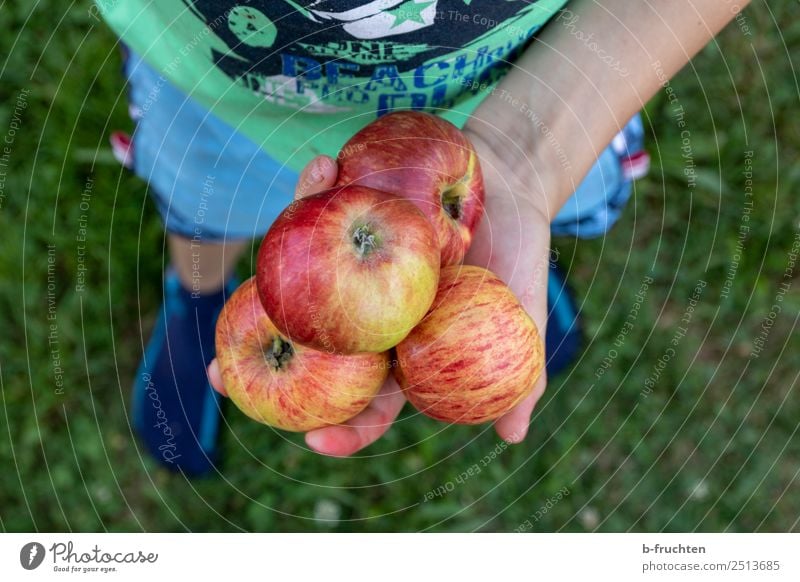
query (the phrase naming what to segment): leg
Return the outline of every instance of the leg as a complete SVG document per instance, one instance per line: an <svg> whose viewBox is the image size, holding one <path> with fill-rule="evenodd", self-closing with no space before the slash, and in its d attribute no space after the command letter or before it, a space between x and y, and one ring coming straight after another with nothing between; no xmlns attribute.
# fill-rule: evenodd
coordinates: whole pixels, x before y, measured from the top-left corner
<svg viewBox="0 0 800 582"><path fill-rule="evenodd" d="M225 282L229 280L239 259L249 243L245 241L231 241L224 244L197 242L172 233L167 236L171 262L184 289L191 291L195 295L206 295L213 294L221 290Z"/></svg>
<svg viewBox="0 0 800 582"><path fill-rule="evenodd" d="M212 473L219 458L218 438L221 419L219 396L209 385L206 369L215 354L215 319L236 284L231 277L235 264L249 243L216 241L224 235L231 241L262 236L279 212L290 202L298 176L264 153L259 145L247 139L162 78L134 53L125 64L136 128L131 145L130 159L135 173L149 182L150 190L167 230L171 264L163 279L163 302L134 383L132 421L144 449L163 466L196 476ZM159 97L154 103L149 95L157 88Z"/></svg>
<svg viewBox="0 0 800 582"><path fill-rule="evenodd" d="M194 476L205 475L212 471L216 460L220 418L219 397L208 384L206 368L215 355L214 337L216 320L225 300L233 292L232 274L238 259L249 243L237 241L223 244L193 240L170 232L168 238L172 265L164 277L164 300L135 382L133 405L134 426L148 451L164 466Z"/></svg>

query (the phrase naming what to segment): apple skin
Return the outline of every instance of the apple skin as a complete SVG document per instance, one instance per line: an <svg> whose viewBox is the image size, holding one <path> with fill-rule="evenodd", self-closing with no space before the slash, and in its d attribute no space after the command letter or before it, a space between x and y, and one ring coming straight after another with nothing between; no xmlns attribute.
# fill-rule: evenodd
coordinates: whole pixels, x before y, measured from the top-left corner
<svg viewBox="0 0 800 582"><path fill-rule="evenodd" d="M396 349L398 365L395 374L409 401L421 412L435 419L457 424L477 424L495 420L507 412L529 394L544 368L544 349L538 330L513 293L496 275L480 267L468 266L452 266L442 269L438 293L429 314Z"/></svg>
<svg viewBox="0 0 800 582"><path fill-rule="evenodd" d="M281 332L292 341L320 350L345 354L386 351L401 341L426 314L436 294L440 268L439 246L434 230L422 212L407 200L369 188L355 185L335 188L296 201L281 214L266 234L259 250L256 275L260 298L267 314Z"/></svg>
<svg viewBox="0 0 800 582"><path fill-rule="evenodd" d="M401 111L388 114L369 124L353 136L343 147L338 156L339 169L338 184L357 183L409 199L423 211L434 226L440 241L442 266L460 264L471 244L474 233L483 215L485 193L482 173L476 152L467 137L456 127L444 119L427 113L412 111Z"/></svg>
<svg viewBox="0 0 800 582"><path fill-rule="evenodd" d="M216 355L225 388L234 404L249 417L259 422L287 431L306 431L346 421L361 412L369 403L385 381L390 367L388 353L370 353L345 356L323 352L291 343L276 329L264 311L257 294L255 277L243 282L226 303L216 325Z"/></svg>

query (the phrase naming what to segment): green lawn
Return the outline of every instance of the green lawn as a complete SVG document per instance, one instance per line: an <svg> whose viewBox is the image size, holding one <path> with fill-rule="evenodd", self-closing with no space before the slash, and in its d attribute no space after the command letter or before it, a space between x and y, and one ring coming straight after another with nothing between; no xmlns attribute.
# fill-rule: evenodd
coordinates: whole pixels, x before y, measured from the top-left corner
<svg viewBox="0 0 800 582"><path fill-rule="evenodd" d="M406 414L385 439L363 452L367 458L334 460L303 451L301 438L264 429L229 407L223 445L227 461L221 477L192 482L154 468L138 448L126 419L131 381L159 302L158 283L163 266L163 233L144 184L119 168L106 145L110 129L130 127L113 35L87 13L87 1L72 5L47 0L0 4L0 76L0 138L14 142L0 145L0 274L0 316L5 334L0 346L0 530L51 530L512 531L528 520L535 531L718 530L797 530L800 513L800 404L798 400L800 284L790 266L792 246L800 228L798 82L789 57L800 58L800 29L795 2L757 3L670 84L683 109L693 167L688 166L675 108L664 91L647 106L648 146L654 162L650 176L640 182L620 224L604 239L591 241L557 240L556 245L581 303L586 330L586 350L573 370L551 381L526 443L503 451L479 473L464 480L458 476L494 450L499 440L489 427L449 427ZM426 493L441 487L453 490L425 502Z"/></svg>

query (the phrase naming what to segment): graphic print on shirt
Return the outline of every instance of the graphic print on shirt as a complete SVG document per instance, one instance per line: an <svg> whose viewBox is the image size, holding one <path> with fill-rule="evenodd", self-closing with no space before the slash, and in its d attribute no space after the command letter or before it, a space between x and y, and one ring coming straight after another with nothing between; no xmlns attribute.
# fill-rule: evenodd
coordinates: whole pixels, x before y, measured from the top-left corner
<svg viewBox="0 0 800 582"><path fill-rule="evenodd" d="M256 92L271 103L311 112L372 109L379 115L396 108L411 109L434 109L450 107L456 97L465 93L465 87L493 81L502 76L516 53L541 25L541 17L532 16L537 0L251 0L246 2L229 0L182 0L228 48L227 53L211 48L210 61L236 83Z"/></svg>

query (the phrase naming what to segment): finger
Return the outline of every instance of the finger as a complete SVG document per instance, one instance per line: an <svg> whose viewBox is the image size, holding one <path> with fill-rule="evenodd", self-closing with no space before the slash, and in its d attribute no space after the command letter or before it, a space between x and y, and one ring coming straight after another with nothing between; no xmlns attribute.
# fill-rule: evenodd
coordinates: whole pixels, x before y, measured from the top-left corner
<svg viewBox="0 0 800 582"><path fill-rule="evenodd" d="M499 436L506 442L515 444L523 441L527 434L530 424L530 418L533 410L536 404L543 394L546 387L546 379L544 371L542 375L537 381L532 392L509 412L496 421L495 425L495 429Z"/></svg>
<svg viewBox="0 0 800 582"><path fill-rule="evenodd" d="M336 161L332 157L320 155L316 157L305 167L301 173L296 187L295 198L298 199L315 194L332 187L336 181L338 174L338 166Z"/></svg>
<svg viewBox="0 0 800 582"><path fill-rule="evenodd" d="M495 423L495 428L499 436L508 443L519 443L523 441L528 433L532 411L543 394L547 384L546 371L544 368L531 393ZM529 279L530 283L522 289L514 289L522 305L532 318L540 335L542 356L545 356L544 347L544 333L546 333L547 311L547 254L541 264L535 268L533 277Z"/></svg>
<svg viewBox="0 0 800 582"><path fill-rule="evenodd" d="M390 377L368 407L357 416L343 424L313 430L306 434L306 444L316 452L325 455L341 457L348 456L373 443L389 429L405 403L405 397L394 379Z"/></svg>
<svg viewBox="0 0 800 582"><path fill-rule="evenodd" d="M215 357L208 367L207 371L209 382L214 389L223 396L227 398L228 394L225 389L217 360Z"/></svg>

